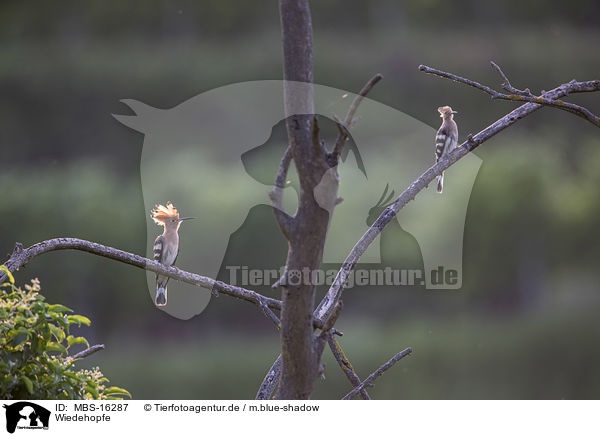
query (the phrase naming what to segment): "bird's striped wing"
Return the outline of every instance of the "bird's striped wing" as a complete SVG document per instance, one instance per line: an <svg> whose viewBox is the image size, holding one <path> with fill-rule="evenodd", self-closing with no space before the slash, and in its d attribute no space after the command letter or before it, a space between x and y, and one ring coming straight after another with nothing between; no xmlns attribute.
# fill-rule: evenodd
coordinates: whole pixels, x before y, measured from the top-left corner
<svg viewBox="0 0 600 436"><path fill-rule="evenodd" d="M155 260L162 263L163 259L162 258L164 241L163 240L163 235L160 235L156 238L153 249L154 255L154 260Z"/></svg>
<svg viewBox="0 0 600 436"><path fill-rule="evenodd" d="M453 147L453 143L456 144L456 140L452 136L452 135L443 128L437 131L436 140L436 146L435 150L436 162L446 153L450 151Z"/></svg>

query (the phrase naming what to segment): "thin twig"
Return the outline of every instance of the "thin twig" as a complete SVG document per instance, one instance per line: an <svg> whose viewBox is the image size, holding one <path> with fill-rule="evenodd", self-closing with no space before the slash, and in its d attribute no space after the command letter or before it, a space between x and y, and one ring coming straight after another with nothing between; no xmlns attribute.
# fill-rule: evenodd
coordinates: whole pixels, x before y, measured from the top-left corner
<svg viewBox="0 0 600 436"><path fill-rule="evenodd" d="M90 355L102 350L106 347L102 344L97 344L79 352L72 356L73 359L81 359L90 356Z"/></svg>
<svg viewBox="0 0 600 436"><path fill-rule="evenodd" d="M383 74L377 73L367 82L356 96L351 105L343 122L336 119L338 125L339 133L332 152L328 156L328 162L331 167L337 165L339 156L345 143L349 137L349 133L348 130L352 124L354 119L354 116L360 104L364 98L377 83L383 78Z"/></svg>
<svg viewBox="0 0 600 436"><path fill-rule="evenodd" d="M350 382L354 388L358 386L362 383L361 382L353 367L343 351L338 341L331 335L329 335L328 342L330 348L334 357ZM371 398L367 392L366 389L362 389L360 392L361 397L365 400L370 400Z"/></svg>
<svg viewBox="0 0 600 436"><path fill-rule="evenodd" d="M365 84L356 97L353 101L350 107L345 120L345 125L348 126L351 124L357 109L360 104L364 98L370 91L379 81L383 79L383 75L381 73L377 73Z"/></svg>
<svg viewBox="0 0 600 436"><path fill-rule="evenodd" d="M374 381L401 359L411 354L413 349L407 347L406 349L392 357L390 360L381 366L373 373L346 395L341 400L347 400L351 399L359 393L359 392L367 387L371 387Z"/></svg>
<svg viewBox="0 0 600 436"><path fill-rule="evenodd" d="M526 96L534 96L529 89L521 90L516 88L512 86L508 78L499 66L495 62L491 61L490 63L493 68L497 71L504 81L501 85L503 89L504 89L511 93Z"/></svg>

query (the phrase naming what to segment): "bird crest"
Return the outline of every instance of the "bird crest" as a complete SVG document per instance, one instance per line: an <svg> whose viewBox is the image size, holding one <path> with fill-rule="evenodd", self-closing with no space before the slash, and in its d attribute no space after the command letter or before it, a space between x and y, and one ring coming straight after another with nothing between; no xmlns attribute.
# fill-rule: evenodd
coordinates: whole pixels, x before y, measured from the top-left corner
<svg viewBox="0 0 600 436"><path fill-rule="evenodd" d="M151 216L154 221L157 225L164 225L167 219L172 218L179 218L178 210L174 207L170 201L168 201L165 206L156 204L155 207L151 212Z"/></svg>
<svg viewBox="0 0 600 436"><path fill-rule="evenodd" d="M450 117L454 114L457 114L458 112L454 110L449 106L442 106L437 109L440 114L440 116L445 118Z"/></svg>

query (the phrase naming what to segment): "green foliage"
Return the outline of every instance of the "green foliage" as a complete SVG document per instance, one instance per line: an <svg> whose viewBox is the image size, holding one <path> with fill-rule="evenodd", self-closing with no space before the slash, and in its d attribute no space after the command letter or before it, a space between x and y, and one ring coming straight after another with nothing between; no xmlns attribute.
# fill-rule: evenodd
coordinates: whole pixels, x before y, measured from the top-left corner
<svg viewBox="0 0 600 436"><path fill-rule="evenodd" d="M90 326L90 319L80 315L67 315L72 310L60 304L48 304L40 293L40 285L37 278L23 288L15 286L14 278L4 266L0 266L0 271L7 273L9 282L2 285L0 293L0 398L7 399L117 399L123 396L132 397L127 391L121 388L107 386L108 380L97 367L90 370L74 368L77 361L71 354L71 347L76 344L90 345L84 337L76 337L68 333L73 324Z"/></svg>

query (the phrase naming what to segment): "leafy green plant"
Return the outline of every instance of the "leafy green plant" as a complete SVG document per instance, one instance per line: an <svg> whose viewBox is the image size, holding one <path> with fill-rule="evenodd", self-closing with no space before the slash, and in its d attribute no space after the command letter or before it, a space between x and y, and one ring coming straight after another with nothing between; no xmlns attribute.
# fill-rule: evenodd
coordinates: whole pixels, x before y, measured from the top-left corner
<svg viewBox="0 0 600 436"><path fill-rule="evenodd" d="M71 309L60 304L48 304L40 293L40 284L37 278L23 288L17 287L13 277L5 266L0 265L0 270L7 274L9 281L1 285L0 296L0 398L5 399L118 399L124 396L132 397L125 389L108 386L109 381L97 367L90 370L74 368L77 361L69 351L74 344L82 344L89 346L88 341L83 337L71 335L69 331L72 325L90 325L90 320L84 316L73 314Z"/></svg>

